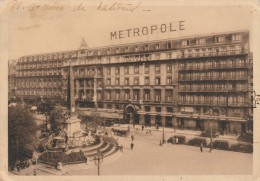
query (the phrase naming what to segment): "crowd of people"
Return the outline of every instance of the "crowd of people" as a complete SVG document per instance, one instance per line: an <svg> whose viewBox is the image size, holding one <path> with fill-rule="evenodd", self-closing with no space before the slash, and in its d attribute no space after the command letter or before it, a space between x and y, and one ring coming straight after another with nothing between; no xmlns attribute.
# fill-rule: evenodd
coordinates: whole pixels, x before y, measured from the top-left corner
<svg viewBox="0 0 260 181"><path fill-rule="evenodd" d="M37 159L36 159L32 158L34 159L29 159L21 161L18 161L15 166L18 172L19 172L24 169L28 168L32 165L36 165L37 163Z"/></svg>

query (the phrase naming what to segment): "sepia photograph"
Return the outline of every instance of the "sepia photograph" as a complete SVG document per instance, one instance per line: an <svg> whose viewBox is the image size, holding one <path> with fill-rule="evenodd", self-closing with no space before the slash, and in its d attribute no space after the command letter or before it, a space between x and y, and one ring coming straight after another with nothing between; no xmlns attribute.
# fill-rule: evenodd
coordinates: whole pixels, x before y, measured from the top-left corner
<svg viewBox="0 0 260 181"><path fill-rule="evenodd" d="M44 176L61 176L57 179L76 176L89 179L107 178L115 175L118 181L137 176L142 180L153 180L152 175L158 180L181 180L187 176L226 176L231 180L259 180L259 155L259 133L255 133L259 127L256 114L259 108L260 92L257 88L259 73L255 73L259 54L257 46L259 25L259 4L254 1L239 1L233 3L202 1L132 1L128 0L110 1L95 1L89 0L69 1L10 0L2 2L1 14L1 38L1 73L6 75L1 77L2 86L6 88L6 92L1 93L1 106L5 112L1 116L1 138L1 161L5 166L1 167L1 172L5 173L4 180L14 180L40 178Z"/></svg>

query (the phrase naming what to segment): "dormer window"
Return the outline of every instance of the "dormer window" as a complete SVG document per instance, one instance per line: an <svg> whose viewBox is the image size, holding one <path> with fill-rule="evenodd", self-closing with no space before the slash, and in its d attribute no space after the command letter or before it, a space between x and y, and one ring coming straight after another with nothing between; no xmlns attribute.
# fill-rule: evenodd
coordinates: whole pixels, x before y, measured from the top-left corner
<svg viewBox="0 0 260 181"><path fill-rule="evenodd" d="M204 45L205 43L205 38L200 38L196 39L196 45Z"/></svg>
<svg viewBox="0 0 260 181"><path fill-rule="evenodd" d="M242 39L242 34L233 34L232 37L232 41L241 41Z"/></svg>
<svg viewBox="0 0 260 181"><path fill-rule="evenodd" d="M182 40L182 46L189 46L190 44L190 40Z"/></svg>
<svg viewBox="0 0 260 181"><path fill-rule="evenodd" d="M223 36L218 36L216 37L215 38L215 43L218 43L225 42L225 37Z"/></svg>

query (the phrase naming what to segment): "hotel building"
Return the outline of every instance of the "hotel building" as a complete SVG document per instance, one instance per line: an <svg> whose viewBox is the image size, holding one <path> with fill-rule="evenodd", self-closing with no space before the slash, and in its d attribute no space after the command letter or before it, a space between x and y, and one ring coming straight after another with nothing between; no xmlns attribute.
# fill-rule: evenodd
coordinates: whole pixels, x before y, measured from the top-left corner
<svg viewBox="0 0 260 181"><path fill-rule="evenodd" d="M34 100L41 99L58 102L66 100L69 69L72 65L76 106L83 115L89 115L98 110L100 116L122 120L126 123L173 126L188 129L207 130L211 128L218 130L225 130L229 132L244 132L252 129L253 114L252 107L253 76L252 55L249 48L249 31L237 31L210 35L185 37L178 39L171 39L93 48L89 48L83 40L80 49L70 51L24 56L19 59L16 66L17 72L16 77L17 85L16 96L21 97L25 100Z"/></svg>

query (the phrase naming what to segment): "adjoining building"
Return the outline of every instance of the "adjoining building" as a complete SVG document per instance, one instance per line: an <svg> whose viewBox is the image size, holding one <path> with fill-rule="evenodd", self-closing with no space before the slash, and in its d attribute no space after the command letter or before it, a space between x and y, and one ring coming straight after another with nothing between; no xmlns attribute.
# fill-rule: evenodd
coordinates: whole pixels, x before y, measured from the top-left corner
<svg viewBox="0 0 260 181"><path fill-rule="evenodd" d="M16 96L34 100L41 99L59 102L66 100L67 90L67 80L70 64L73 70L74 86L76 105L81 111L83 115L90 115L98 109L99 115L110 118L119 119L127 123L173 126L188 129L206 130L210 128L230 132L244 132L252 129L253 114L252 106L253 77L252 72L252 56L250 52L248 31L238 31L200 36L194 36L177 39L170 39L102 47L90 48L83 41L80 49L69 51L19 57L17 64L17 85Z"/></svg>

